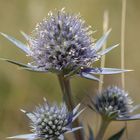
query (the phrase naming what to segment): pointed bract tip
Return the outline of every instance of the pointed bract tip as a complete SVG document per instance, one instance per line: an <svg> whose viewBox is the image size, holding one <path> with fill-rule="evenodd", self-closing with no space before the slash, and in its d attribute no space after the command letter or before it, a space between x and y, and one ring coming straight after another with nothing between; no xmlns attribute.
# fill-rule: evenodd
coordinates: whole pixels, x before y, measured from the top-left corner
<svg viewBox="0 0 140 140"><path fill-rule="evenodd" d="M111 28L107 31L108 35L112 30L112 28Z"/></svg>
<svg viewBox="0 0 140 140"><path fill-rule="evenodd" d="M121 44L119 43L115 45L114 44L114 48L119 46Z"/></svg>
<svg viewBox="0 0 140 140"><path fill-rule="evenodd" d="M22 109L20 109L21 112L26 113L26 111Z"/></svg>
<svg viewBox="0 0 140 140"><path fill-rule="evenodd" d="M21 35L22 34L25 34L24 31L20 30Z"/></svg>
<svg viewBox="0 0 140 140"><path fill-rule="evenodd" d="M130 72L135 70L125 70L124 68L124 72Z"/></svg>
<svg viewBox="0 0 140 140"><path fill-rule="evenodd" d="M79 103L73 110L73 114L75 114L78 110L80 107L81 103Z"/></svg>
<svg viewBox="0 0 140 140"><path fill-rule="evenodd" d="M23 139L32 140L37 139L36 136L36 134L22 134L24 135L20 135L9 137L5 138L7 139Z"/></svg>
<svg viewBox="0 0 140 140"><path fill-rule="evenodd" d="M15 139L14 135L13 137L6 137L6 139Z"/></svg>
<svg viewBox="0 0 140 140"><path fill-rule="evenodd" d="M6 34L1 32L0 33L1 35L6 36Z"/></svg>
<svg viewBox="0 0 140 140"><path fill-rule="evenodd" d="M135 71L133 70L127 70L130 71Z"/></svg>
<svg viewBox="0 0 140 140"><path fill-rule="evenodd" d="M8 59L2 58L0 58L0 60L5 61Z"/></svg>
<svg viewBox="0 0 140 140"><path fill-rule="evenodd" d="M46 103L47 99L44 97L43 98L43 99Z"/></svg>
<svg viewBox="0 0 140 140"><path fill-rule="evenodd" d="M81 105L81 103L80 103L77 105L78 109Z"/></svg>

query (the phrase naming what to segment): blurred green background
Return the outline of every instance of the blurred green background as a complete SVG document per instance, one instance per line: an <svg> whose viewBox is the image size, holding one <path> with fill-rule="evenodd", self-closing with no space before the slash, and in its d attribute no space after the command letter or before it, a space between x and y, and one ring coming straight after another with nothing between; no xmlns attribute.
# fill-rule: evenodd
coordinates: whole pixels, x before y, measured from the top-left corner
<svg viewBox="0 0 140 140"><path fill-rule="evenodd" d="M103 14L105 10L109 10L109 25L112 29L112 31L107 45L115 44L120 42L121 26L121 0L0 0L0 31L8 34L14 36L24 42L24 38L20 34L20 29L29 34L34 28L37 22L40 22L45 16L46 18L48 12L56 8L59 9L65 7L67 11L75 13L81 13L81 14L88 24L92 26L94 30L98 30L96 34L94 34L94 38L99 38L102 34ZM25 71L19 70L16 66L0 61L0 138L1 140L5 139L5 137L14 135L19 134L29 133L28 120L25 115L21 113L19 109L21 108L31 111L36 104L42 103L43 97L45 97L51 102L55 101L60 102L61 100L61 93L59 85L57 78L54 74L47 74L33 73ZM125 65L127 69L134 69L135 71L126 74L126 89L130 94L134 100L137 105L140 101L140 95L139 91L140 81L140 65L139 61L140 57L140 0L127 0L126 30L125 55ZM85 79L77 78L72 79L72 87L74 96L74 100L78 102L78 101L83 99L89 94L94 94L98 87L98 82L90 81ZM28 58L17 48L7 40L0 35L0 57L9 58L23 62L28 62ZM106 67L120 67L120 46L107 55ZM140 136L139 130L140 128L140 121L134 121L128 123L129 139L134 140L138 140ZM97 126L97 117L91 110L87 110L85 114L81 115L81 120L85 121L85 128L89 122L96 132ZM112 76L105 76L105 80L104 87L105 87L109 84L116 84L120 86L120 75L114 75ZM124 123L113 123L109 128L107 132L106 137L112 133L115 133L118 129L124 125Z"/></svg>

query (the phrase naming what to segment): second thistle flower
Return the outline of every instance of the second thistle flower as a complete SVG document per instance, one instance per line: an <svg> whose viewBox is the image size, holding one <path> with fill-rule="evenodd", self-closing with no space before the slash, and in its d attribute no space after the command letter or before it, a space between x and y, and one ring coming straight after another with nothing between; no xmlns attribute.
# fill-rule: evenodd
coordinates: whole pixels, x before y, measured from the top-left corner
<svg viewBox="0 0 140 140"><path fill-rule="evenodd" d="M133 115L132 113L137 109L140 107L140 105L134 106L133 107L133 102L131 98L129 96L127 92L116 86L111 86L109 87L101 92L102 93L97 94L94 98L91 99L91 103L89 105L90 108L101 115L103 119L113 121L111 120L122 121L128 120L126 121L132 120L136 120L140 119L140 114Z"/></svg>

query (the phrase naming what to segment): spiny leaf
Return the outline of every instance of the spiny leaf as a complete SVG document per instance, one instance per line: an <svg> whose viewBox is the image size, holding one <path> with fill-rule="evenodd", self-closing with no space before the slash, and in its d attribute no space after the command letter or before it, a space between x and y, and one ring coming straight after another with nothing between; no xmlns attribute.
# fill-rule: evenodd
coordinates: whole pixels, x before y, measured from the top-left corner
<svg viewBox="0 0 140 140"><path fill-rule="evenodd" d="M32 140L36 138L37 137L36 134L22 134L24 135L19 135L6 138L9 139L25 139Z"/></svg>
<svg viewBox="0 0 140 140"><path fill-rule="evenodd" d="M13 60L8 59L0 58L0 60L6 61L12 64L16 65L20 67L20 69L34 72L44 72L45 73L49 71L47 70L42 70L33 66L27 65Z"/></svg>
<svg viewBox="0 0 140 140"><path fill-rule="evenodd" d="M107 31L96 43L94 49L96 51L100 50L102 46L103 46L107 39L111 31L111 29Z"/></svg>
<svg viewBox="0 0 140 140"><path fill-rule="evenodd" d="M120 140L120 139L122 136L125 130L125 127L123 128L118 132L109 138L108 140Z"/></svg>
<svg viewBox="0 0 140 140"><path fill-rule="evenodd" d="M109 52L115 48L119 46L119 44L115 45L104 50L99 52L99 55L102 55L100 56L104 55Z"/></svg>
<svg viewBox="0 0 140 140"><path fill-rule="evenodd" d="M29 49L25 44L11 36L5 34L1 32L0 33L2 35L14 44L23 51L28 54L30 53L30 50Z"/></svg>
<svg viewBox="0 0 140 140"><path fill-rule="evenodd" d="M33 72L38 72L45 73L49 71L45 70L46 71L36 68L32 67L24 68L22 66L21 70L25 70Z"/></svg>
<svg viewBox="0 0 140 140"><path fill-rule="evenodd" d="M29 68L29 66L25 64L12 60L3 58L0 58L0 60L7 61L8 62L16 65L24 68Z"/></svg>
<svg viewBox="0 0 140 140"><path fill-rule="evenodd" d="M36 120L36 118L34 114L26 111L22 109L20 109L21 111L22 112L26 114L26 115L30 120L35 122Z"/></svg>
<svg viewBox="0 0 140 140"><path fill-rule="evenodd" d="M30 40L31 37L24 32L22 31L19 32L24 36L24 37L27 41Z"/></svg>
<svg viewBox="0 0 140 140"><path fill-rule="evenodd" d="M119 121L127 121L140 120L140 114L135 114L137 115L134 115L126 117L120 117L115 120Z"/></svg>
<svg viewBox="0 0 140 140"><path fill-rule="evenodd" d="M86 68L88 69L84 69L83 71L91 74L119 74L120 73L132 71L133 70L128 70L113 68Z"/></svg>
<svg viewBox="0 0 140 140"><path fill-rule="evenodd" d="M87 78L85 79L95 80L101 82L103 81L100 81L100 79L90 74L85 72L81 72L80 75L82 77Z"/></svg>

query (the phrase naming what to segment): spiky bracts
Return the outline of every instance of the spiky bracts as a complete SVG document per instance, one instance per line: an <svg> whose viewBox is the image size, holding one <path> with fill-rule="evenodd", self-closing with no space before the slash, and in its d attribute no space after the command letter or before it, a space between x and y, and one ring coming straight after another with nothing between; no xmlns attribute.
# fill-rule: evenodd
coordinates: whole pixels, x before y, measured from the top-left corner
<svg viewBox="0 0 140 140"><path fill-rule="evenodd" d="M111 30L107 31L99 40L95 42L92 36L92 30L90 26L86 25L85 21L81 17L80 15L67 13L64 9L48 13L48 17L38 24L37 25L33 32L30 36L22 32L22 34L27 41L27 45L14 38L1 32L1 34L13 43L19 48L32 58L33 61L27 64L23 64L12 60L6 59L1 59L17 65L25 69L30 71L45 72L51 72L59 74L66 76L70 76L77 75L89 79L96 80L100 80L93 74L116 74L128 71L114 68L97 68L93 67L94 62L100 59L102 55L104 55L110 51L118 46L118 44L101 51L102 46L103 46L107 39Z"/></svg>
<svg viewBox="0 0 140 140"><path fill-rule="evenodd" d="M25 113L31 121L32 134L19 135L17 136L11 137L9 138L26 139L32 139L53 140L58 139L63 140L64 134L66 133L73 132L81 128L80 126L76 128L72 128L72 123L83 111L82 109L79 113L78 111L80 104L76 106L76 108L72 111L74 112L68 112L66 105L63 103L59 106L55 104L52 106L49 105L45 99L45 103L41 106L36 107L35 111L33 112L27 112L23 110L20 110Z"/></svg>

